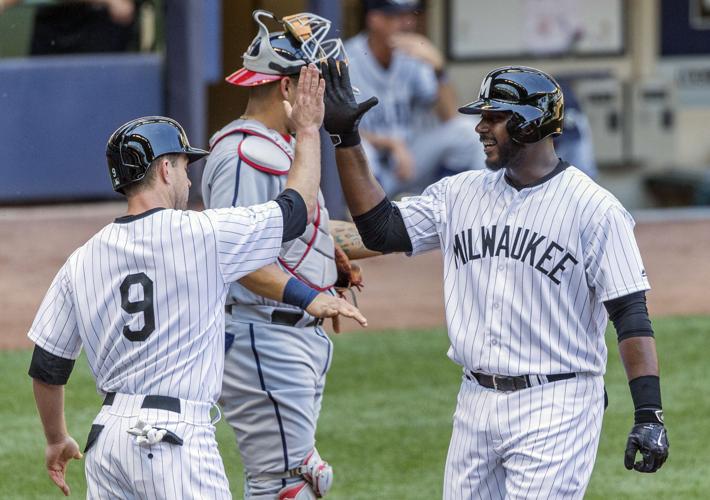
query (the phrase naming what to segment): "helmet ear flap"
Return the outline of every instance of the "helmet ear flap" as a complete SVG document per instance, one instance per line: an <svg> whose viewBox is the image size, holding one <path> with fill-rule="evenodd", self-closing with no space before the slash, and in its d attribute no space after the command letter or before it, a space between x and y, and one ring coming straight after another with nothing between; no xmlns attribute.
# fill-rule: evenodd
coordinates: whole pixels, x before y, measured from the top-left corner
<svg viewBox="0 0 710 500"><path fill-rule="evenodd" d="M538 124L538 120L525 121L522 115L514 112L506 125L507 130L512 140L520 144L527 144L536 142L540 140L540 132Z"/></svg>

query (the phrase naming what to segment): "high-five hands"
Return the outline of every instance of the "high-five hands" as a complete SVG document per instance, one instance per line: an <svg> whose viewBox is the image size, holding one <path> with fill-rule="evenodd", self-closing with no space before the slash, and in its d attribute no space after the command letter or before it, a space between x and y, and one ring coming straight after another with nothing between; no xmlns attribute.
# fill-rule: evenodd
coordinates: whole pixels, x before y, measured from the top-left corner
<svg viewBox="0 0 710 500"><path fill-rule="evenodd" d="M311 128L319 129L323 122L324 112L324 105L325 81L321 79L318 69L315 64L312 63L301 68L296 91L296 97L293 106L289 101L285 100L283 102L284 109L288 120L288 128L296 133L300 130Z"/></svg>
<svg viewBox="0 0 710 500"><path fill-rule="evenodd" d="M321 64L321 71L326 84L324 125L336 147L350 147L358 145L360 141L358 130L359 123L363 115L378 103L378 99L374 96L361 103L356 102L349 76L347 64L339 63L332 58Z"/></svg>

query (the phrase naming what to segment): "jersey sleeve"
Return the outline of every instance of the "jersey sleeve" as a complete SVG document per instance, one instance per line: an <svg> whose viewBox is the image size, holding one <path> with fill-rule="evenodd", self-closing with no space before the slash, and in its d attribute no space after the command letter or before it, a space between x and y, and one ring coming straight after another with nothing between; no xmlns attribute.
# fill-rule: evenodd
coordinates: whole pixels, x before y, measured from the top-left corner
<svg viewBox="0 0 710 500"><path fill-rule="evenodd" d="M408 197L395 203L399 209L412 245L411 255L416 255L425 252L441 248L440 232L446 218L445 193L449 179L445 178L428 187L420 196Z"/></svg>
<svg viewBox="0 0 710 500"><path fill-rule="evenodd" d="M28 334L29 338L38 346L56 356L67 359L76 359L81 351L81 342L75 310L71 285L68 275L68 267L66 263L56 275L49 289L42 302Z"/></svg>
<svg viewBox="0 0 710 500"><path fill-rule="evenodd" d="M603 302L634 293L650 289L638 246L633 233L634 222L630 214L620 206L613 205L608 210L595 229L586 247L585 256L585 265L590 285Z"/></svg>
<svg viewBox="0 0 710 500"><path fill-rule="evenodd" d="M231 283L260 268L275 262L281 248L283 232L283 216L279 206L274 200L263 204L247 207L225 208L207 210L202 213L212 220L215 231L216 242L219 266L225 283Z"/></svg>

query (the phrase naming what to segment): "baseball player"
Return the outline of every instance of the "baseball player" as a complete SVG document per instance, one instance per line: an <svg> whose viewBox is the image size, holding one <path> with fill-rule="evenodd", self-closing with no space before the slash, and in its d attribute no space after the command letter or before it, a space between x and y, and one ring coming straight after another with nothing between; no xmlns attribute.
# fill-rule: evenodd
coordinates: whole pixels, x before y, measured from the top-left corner
<svg viewBox="0 0 710 500"><path fill-rule="evenodd" d="M345 196L366 247L383 252L407 252L412 255L436 249L443 251L446 316L450 342L449 357L464 368L446 465L443 497L447 499L478 498L582 498L591 474L600 435L605 396L603 382L607 355L603 333L610 317L618 334L620 355L627 372L635 413L624 459L625 467L642 472L655 472L668 457L668 442L663 421L656 349L644 296L649 284L634 237L632 217L613 196L555 154L551 138L563 131L563 95L557 83L547 74L529 67L505 67L491 71L482 83L478 100L459 109L463 112L482 115L476 129L485 148L487 171L473 171L442 179L417 196L392 204L370 173L358 141L357 122L362 110L352 97L347 70L330 61L327 72L325 129L339 136L338 165ZM642 460L635 462L636 451L641 452Z"/></svg>
<svg viewBox="0 0 710 500"><path fill-rule="evenodd" d="M304 232L308 218L315 216L320 156L319 128L323 115L322 88L316 67L303 68L292 108L288 107L290 122L299 135L298 150L284 190L274 201L245 208L229 208L200 212L185 211L190 183L187 176L187 165L209 153L190 146L181 125L166 117L147 117L130 121L115 131L107 145L108 167L114 189L128 197L127 214L106 226L69 257L54 279L27 336L36 344L29 370L47 442L46 465L50 477L67 496L70 492L64 476L69 460L83 456L66 429L63 409L64 385L83 346L98 390L105 398L85 445L88 498L230 498L228 483L217 448L210 410L218 398L222 382L224 303L231 281L277 260L282 243L294 240ZM352 305L326 296L332 308L365 321Z"/></svg>
<svg viewBox="0 0 710 500"><path fill-rule="evenodd" d="M364 95L378 96L379 105L364 117L361 126L366 154L376 176L388 194L396 194L404 191L420 193L422 189L442 175L485 167L483 151L474 131L475 120L457 114L455 90L447 77L442 54L426 37L414 32L422 2L418 0L363 0L365 31L346 41L345 46L350 62L349 66L351 81Z"/></svg>
<svg viewBox="0 0 710 500"><path fill-rule="evenodd" d="M333 475L331 466L321 458L315 447L315 433L326 377L332 358L332 344L312 310L311 299L319 291L331 294L337 279L334 242L330 232L338 228L345 253L354 259L374 254L365 250L353 223L330 221L322 196L319 192L316 215L300 238L282 245L277 265L269 266L245 277L231 287L226 303L227 313L225 374L220 402L226 419L234 429L246 476L245 499L304 500L324 496L330 487ZM340 39L326 39L330 22L314 14L303 13L276 19L269 11L257 10L252 14L260 30L243 57L244 66L226 79L229 83L249 88L249 100L244 114L215 134L210 141L211 152L203 176L202 184L204 204L211 208L248 205L272 199L283 189L287 174L292 167L296 141L281 104L282 100L291 100L297 81L294 77L304 65L328 56L344 59ZM286 283L286 293L274 293L273 283ZM282 31L269 32L266 22L281 25Z"/></svg>

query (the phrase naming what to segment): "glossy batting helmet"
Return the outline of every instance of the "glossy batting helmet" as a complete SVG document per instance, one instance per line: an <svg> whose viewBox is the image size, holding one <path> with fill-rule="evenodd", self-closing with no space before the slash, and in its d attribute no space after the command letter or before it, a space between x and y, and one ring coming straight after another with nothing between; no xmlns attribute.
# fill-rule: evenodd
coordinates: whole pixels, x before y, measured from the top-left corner
<svg viewBox="0 0 710 500"><path fill-rule="evenodd" d="M170 154L187 154L189 163L200 159L209 154L206 150L191 147L185 132L178 122L169 118L157 116L152 116L131 120L117 129L110 137L106 149L108 167L113 189L118 192L123 193L123 188L144 178L149 167L154 160L163 155Z"/></svg>
<svg viewBox="0 0 710 500"><path fill-rule="evenodd" d="M466 114L479 114L485 111L496 111L511 112L512 116L507 123L508 132L514 141L523 144L535 143L549 136L561 135L563 129L564 107L563 94L559 85L550 75L534 68L519 66L508 66L493 70L485 78L481 86L478 100L459 108L459 112Z"/></svg>
<svg viewBox="0 0 710 500"><path fill-rule="evenodd" d="M339 38L326 39L331 23L328 19L309 13L299 13L279 19L271 12L263 10L255 10L252 15L259 28L258 33L243 56L243 67L226 78L227 82L240 86L255 86L279 80L285 76L298 74L302 66L331 58L347 62L342 42ZM282 31L270 32L263 19L269 19L283 27Z"/></svg>

